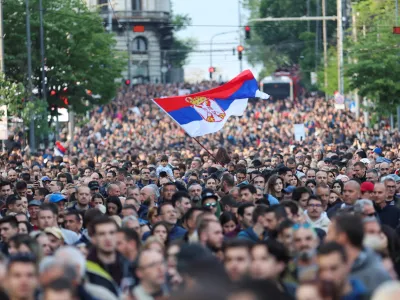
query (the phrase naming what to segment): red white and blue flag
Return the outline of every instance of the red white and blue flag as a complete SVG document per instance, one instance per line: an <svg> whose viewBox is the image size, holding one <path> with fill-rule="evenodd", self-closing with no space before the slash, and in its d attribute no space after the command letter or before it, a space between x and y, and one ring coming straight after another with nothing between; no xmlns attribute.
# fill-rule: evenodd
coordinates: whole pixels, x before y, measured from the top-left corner
<svg viewBox="0 0 400 300"><path fill-rule="evenodd" d="M62 142L56 141L54 149L54 154L55 156L59 156L63 157L64 156L66 152L66 148L60 143Z"/></svg>
<svg viewBox="0 0 400 300"><path fill-rule="evenodd" d="M213 89L189 95L154 99L152 100L161 108L187 132L192 137L201 136L219 131L224 125L230 116L242 116L248 104L248 98L257 98L268 99L269 95L262 92L258 89L258 84L250 70L246 70L232 80L225 84Z"/></svg>

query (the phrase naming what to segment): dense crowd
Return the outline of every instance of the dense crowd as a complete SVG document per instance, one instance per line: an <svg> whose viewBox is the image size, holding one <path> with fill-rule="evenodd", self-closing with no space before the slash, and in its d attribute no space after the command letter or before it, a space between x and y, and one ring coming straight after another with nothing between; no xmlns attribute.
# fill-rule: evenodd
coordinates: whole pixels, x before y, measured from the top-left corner
<svg viewBox="0 0 400 300"><path fill-rule="evenodd" d="M10 136L5 145L6 151L1 157L0 206L0 299L20 300L133 299L227 299L231 300L292 299L308 300L365 299L400 299L400 243L400 176L399 135L381 124L375 128L366 128L361 117L358 121L349 110L336 110L332 102L316 97L304 98L293 103L251 100L243 117L229 119L222 131L202 138L202 143L209 152L197 145L171 120L153 104L150 99L209 89L216 84L204 82L196 85L138 85L127 91L122 89L113 102L92 112L89 122L76 129L76 136L61 142L68 150L63 156L49 148L37 154L30 154L18 132ZM306 126L306 137L300 141L294 141L293 125L301 123Z"/></svg>

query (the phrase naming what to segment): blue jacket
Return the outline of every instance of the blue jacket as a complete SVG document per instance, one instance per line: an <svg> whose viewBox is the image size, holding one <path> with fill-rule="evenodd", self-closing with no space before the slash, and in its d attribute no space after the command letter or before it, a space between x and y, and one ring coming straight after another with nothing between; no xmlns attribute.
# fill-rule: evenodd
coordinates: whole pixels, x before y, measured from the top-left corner
<svg viewBox="0 0 400 300"><path fill-rule="evenodd" d="M340 299L344 300L358 300L367 299L368 293L367 289L361 281L353 278L354 279L350 279L350 282L352 289L350 293L345 295Z"/></svg>
<svg viewBox="0 0 400 300"><path fill-rule="evenodd" d="M184 237L187 231L187 230L179 226L175 225L171 230L169 233L169 239L170 241L180 239ZM142 240L145 241L151 234L151 232L150 231L143 233Z"/></svg>
<svg viewBox="0 0 400 300"><path fill-rule="evenodd" d="M245 239L256 243L256 242L260 241L260 239L258 235L254 232L253 227L250 227L246 229L241 231L240 231L237 237L241 239ZM265 240L268 236L266 232L264 230L262 240Z"/></svg>

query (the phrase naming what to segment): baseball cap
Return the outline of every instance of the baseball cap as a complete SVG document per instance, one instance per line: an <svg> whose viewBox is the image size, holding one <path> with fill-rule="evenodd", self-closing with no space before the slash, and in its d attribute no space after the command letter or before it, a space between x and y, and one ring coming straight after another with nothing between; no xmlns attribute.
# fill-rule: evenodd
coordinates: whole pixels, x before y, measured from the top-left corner
<svg viewBox="0 0 400 300"><path fill-rule="evenodd" d="M377 147L372 151L375 153L379 155L382 155L382 152L381 148Z"/></svg>
<svg viewBox="0 0 400 300"><path fill-rule="evenodd" d="M363 158L359 161L365 164L370 164L370 160L367 158Z"/></svg>
<svg viewBox="0 0 400 300"><path fill-rule="evenodd" d="M38 200L33 200L28 203L28 207L33 206L41 206L42 202Z"/></svg>
<svg viewBox="0 0 400 300"><path fill-rule="evenodd" d="M45 176L41 178L41 181L51 181L51 178L47 177L49 176Z"/></svg>
<svg viewBox="0 0 400 300"><path fill-rule="evenodd" d="M370 182L367 181L362 183L360 188L362 193L367 192L373 192L374 188L374 184L371 182Z"/></svg>
<svg viewBox="0 0 400 300"><path fill-rule="evenodd" d="M206 191L206 192L202 194L202 202L203 202L207 199L211 198L216 200L217 202L218 200L218 196L214 194L214 193L210 191Z"/></svg>
<svg viewBox="0 0 400 300"><path fill-rule="evenodd" d="M50 234L54 236L58 239L60 240L64 240L64 237L60 228L54 227L49 227L45 228L44 232L48 234Z"/></svg>
<svg viewBox="0 0 400 300"><path fill-rule="evenodd" d="M57 203L61 201L65 201L66 199L64 195L60 194L51 194L49 197L49 202L52 203Z"/></svg>
<svg viewBox="0 0 400 300"><path fill-rule="evenodd" d="M99 189L99 185L97 181L90 181L88 184L89 189L92 190Z"/></svg>

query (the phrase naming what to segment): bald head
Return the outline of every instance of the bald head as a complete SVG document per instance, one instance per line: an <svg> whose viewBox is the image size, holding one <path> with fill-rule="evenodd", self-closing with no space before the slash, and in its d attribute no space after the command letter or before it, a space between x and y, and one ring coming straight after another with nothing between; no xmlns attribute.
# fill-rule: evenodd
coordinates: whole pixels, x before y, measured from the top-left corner
<svg viewBox="0 0 400 300"><path fill-rule="evenodd" d="M374 188L374 202L379 206L386 205L387 193L386 187L384 183L378 182L380 183L375 183Z"/></svg>
<svg viewBox="0 0 400 300"><path fill-rule="evenodd" d="M354 205L356 201L360 198L361 194L360 188L360 184L356 181L354 180L350 180L344 184L343 194L343 198L344 202L348 205Z"/></svg>

